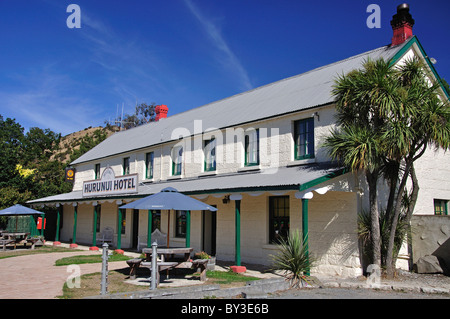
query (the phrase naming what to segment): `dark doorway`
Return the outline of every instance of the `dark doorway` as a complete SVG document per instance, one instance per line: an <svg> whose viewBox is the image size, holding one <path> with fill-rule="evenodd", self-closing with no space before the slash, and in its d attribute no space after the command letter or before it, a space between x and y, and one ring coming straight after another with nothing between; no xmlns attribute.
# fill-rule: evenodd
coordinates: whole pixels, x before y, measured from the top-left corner
<svg viewBox="0 0 450 319"><path fill-rule="evenodd" d="M202 214L202 250L212 256L216 256L216 237L217 221L217 217L216 212L207 211L203 211Z"/></svg>
<svg viewBox="0 0 450 319"><path fill-rule="evenodd" d="M135 209L133 211L133 216L132 235L132 248L137 248L138 243L138 239L139 221L139 210Z"/></svg>

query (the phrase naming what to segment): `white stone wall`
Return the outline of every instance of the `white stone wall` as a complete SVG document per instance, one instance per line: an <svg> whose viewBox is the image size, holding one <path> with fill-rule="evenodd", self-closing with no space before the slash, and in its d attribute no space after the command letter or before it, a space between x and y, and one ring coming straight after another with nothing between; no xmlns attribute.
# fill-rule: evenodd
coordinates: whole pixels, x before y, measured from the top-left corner
<svg viewBox="0 0 450 319"><path fill-rule="evenodd" d="M216 174L237 172L244 169L244 132L253 129L259 129L260 135L260 168L262 169L327 161L329 160L325 150L320 146L324 136L328 134L330 130L334 125L334 117L335 111L333 106L326 106L313 110L318 112L319 117L314 117L315 125L315 158L298 161L294 161L293 123L297 120L311 118L313 111L303 111L288 115L231 128L208 132L204 134L186 138L179 142L173 142L128 153L76 165L75 183L73 188L74 192L82 189L83 181L94 179L95 175L94 171L96 163L101 165L101 174L108 165L114 170L116 177L123 174L122 162L125 157L130 157L130 174L139 174L139 182L151 181L145 179L145 153L154 152L154 169L152 181L169 180L176 177L172 177L172 166L171 151L174 145L180 143L184 144L183 166L181 178L198 176L204 174L211 174L211 172L204 172L204 155L203 146L204 140L209 140L211 136L215 136L217 143L216 151L217 157Z"/></svg>

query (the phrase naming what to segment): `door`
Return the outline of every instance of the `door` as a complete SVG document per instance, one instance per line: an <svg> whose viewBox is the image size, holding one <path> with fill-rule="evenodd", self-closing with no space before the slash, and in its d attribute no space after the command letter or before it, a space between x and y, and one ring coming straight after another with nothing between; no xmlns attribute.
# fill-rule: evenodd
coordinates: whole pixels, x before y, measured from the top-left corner
<svg viewBox="0 0 450 319"><path fill-rule="evenodd" d="M138 239L139 221L139 210L135 209L134 211L133 209L133 217L132 236L132 248L137 248L138 243Z"/></svg>
<svg viewBox="0 0 450 319"><path fill-rule="evenodd" d="M202 214L202 250L212 256L216 256L216 231L217 223L216 212L207 211L203 211Z"/></svg>

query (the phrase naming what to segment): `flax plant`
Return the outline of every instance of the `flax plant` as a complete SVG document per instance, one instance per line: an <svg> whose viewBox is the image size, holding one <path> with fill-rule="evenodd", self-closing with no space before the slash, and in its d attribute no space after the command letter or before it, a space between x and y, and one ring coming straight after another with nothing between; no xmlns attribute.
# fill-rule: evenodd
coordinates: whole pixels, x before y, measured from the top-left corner
<svg viewBox="0 0 450 319"><path fill-rule="evenodd" d="M298 229L289 235L287 239L280 238L279 242L280 252L276 255L272 255L273 267L274 270L280 270L284 271L284 275L290 282L291 286L297 288L301 287L303 282L307 282L307 278L304 274L309 271L310 267L313 265L314 261L309 254L307 248L300 235Z"/></svg>

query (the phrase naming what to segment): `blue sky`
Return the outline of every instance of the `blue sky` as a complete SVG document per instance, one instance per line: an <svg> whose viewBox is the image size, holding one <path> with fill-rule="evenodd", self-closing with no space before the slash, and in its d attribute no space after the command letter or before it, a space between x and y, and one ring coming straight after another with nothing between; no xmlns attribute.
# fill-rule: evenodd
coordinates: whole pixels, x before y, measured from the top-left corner
<svg viewBox="0 0 450 319"><path fill-rule="evenodd" d="M145 0L111 1L99 0L0 0L0 115L13 118L27 129L34 126L51 129L64 135L91 126L97 126L116 116L117 110L132 113L136 103L155 103L169 105L169 116L196 107L349 57L390 43L392 30L389 22L401 1L351 0L336 1L252 0L171 0L167 1ZM436 1L410 0L411 13L416 22L413 29L428 55L438 60L435 67L440 76L450 82L450 49L448 15L450 8L449 0ZM70 15L65 9L71 2L81 7L81 28L69 29L65 22ZM371 2L381 7L381 28L367 28L366 21L370 14L365 11Z"/></svg>

